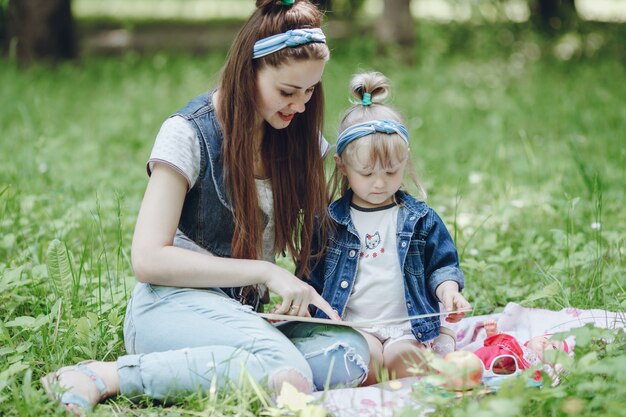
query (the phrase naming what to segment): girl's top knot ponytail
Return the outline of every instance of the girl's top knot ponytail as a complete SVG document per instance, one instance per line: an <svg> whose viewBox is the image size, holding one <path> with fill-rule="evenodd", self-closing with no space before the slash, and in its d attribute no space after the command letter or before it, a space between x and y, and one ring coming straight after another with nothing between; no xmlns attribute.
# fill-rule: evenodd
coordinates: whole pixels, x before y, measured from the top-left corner
<svg viewBox="0 0 626 417"><path fill-rule="evenodd" d="M263 8L269 6L275 6L286 7L291 6L295 4L296 0L256 0L256 7L259 8Z"/></svg>
<svg viewBox="0 0 626 417"><path fill-rule="evenodd" d="M357 100L354 104L359 104L365 107L382 103L387 99L390 94L390 84L388 79L382 74L378 72L365 72L357 74L353 77L350 85L351 93Z"/></svg>

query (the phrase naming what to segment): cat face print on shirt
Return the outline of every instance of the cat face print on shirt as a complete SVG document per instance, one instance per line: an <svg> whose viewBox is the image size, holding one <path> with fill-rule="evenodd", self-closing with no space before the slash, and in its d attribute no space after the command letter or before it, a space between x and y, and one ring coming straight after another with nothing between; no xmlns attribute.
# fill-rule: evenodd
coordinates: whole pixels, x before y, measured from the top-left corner
<svg viewBox="0 0 626 417"><path fill-rule="evenodd" d="M377 232L372 235L373 234L366 234L366 239L365 244L367 249L373 250L374 249L380 244L380 235L378 231Z"/></svg>
<svg viewBox="0 0 626 417"><path fill-rule="evenodd" d="M374 234L367 233L365 236L365 251L360 253L360 257L364 257L366 258L373 257L375 258L381 254L384 253L385 249L382 245L380 234L377 230ZM379 250L377 248L380 246Z"/></svg>

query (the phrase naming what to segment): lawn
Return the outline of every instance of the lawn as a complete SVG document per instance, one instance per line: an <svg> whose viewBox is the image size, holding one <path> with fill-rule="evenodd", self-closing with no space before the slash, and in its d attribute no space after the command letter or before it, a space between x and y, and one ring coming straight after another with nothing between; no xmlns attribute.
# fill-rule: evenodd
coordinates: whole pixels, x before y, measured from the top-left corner
<svg viewBox="0 0 626 417"><path fill-rule="evenodd" d="M413 160L429 194L428 201L442 216L456 240L466 278L466 295L478 315L498 312L510 301L555 310L568 306L626 312L626 218L623 207L626 196L626 77L622 28L585 30L582 35L545 42L522 26L423 25L418 29L417 64L412 68L378 54L369 36L330 42L333 54L324 76L327 106L325 136L333 142L340 112L348 105L348 79L358 69L382 70L392 81L395 93L392 102L407 117ZM0 61L0 127L0 416L65 415L45 397L38 380L44 374L63 365L90 358L111 360L124 353L122 330L125 305L135 282L129 260L134 222L146 183L145 163L161 121L191 98L212 86L226 53L222 50L203 56L180 54L125 55L113 57L91 56L55 68L37 67L24 70L7 60ZM462 416L516 415L551 416L617 416L626 414L626 345L624 333L612 334L593 329L578 341L576 355L561 386L532 392L518 386L481 400L440 401L438 415ZM178 416L256 415L272 411L271 403L252 386L244 384L236 390L194 396L177 408L145 403L137 408L122 397L97 407L95 415ZM409 410L398 410L398 415L412 415Z"/></svg>

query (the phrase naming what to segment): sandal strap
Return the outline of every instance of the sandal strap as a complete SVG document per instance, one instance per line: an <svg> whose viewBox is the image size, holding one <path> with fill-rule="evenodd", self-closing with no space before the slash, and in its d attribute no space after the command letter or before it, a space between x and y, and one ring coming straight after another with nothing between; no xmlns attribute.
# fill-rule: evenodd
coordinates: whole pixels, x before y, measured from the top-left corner
<svg viewBox="0 0 626 417"><path fill-rule="evenodd" d="M58 397L58 398L61 403L65 405L76 405L87 411L91 411L93 409L93 405L89 403L86 399L79 395L71 392L65 392Z"/></svg>
<svg viewBox="0 0 626 417"><path fill-rule="evenodd" d="M78 363L75 367L76 370L84 374L90 378L94 383L99 392L101 398L105 396L107 392L106 384L104 382L101 377L89 368L83 363Z"/></svg>

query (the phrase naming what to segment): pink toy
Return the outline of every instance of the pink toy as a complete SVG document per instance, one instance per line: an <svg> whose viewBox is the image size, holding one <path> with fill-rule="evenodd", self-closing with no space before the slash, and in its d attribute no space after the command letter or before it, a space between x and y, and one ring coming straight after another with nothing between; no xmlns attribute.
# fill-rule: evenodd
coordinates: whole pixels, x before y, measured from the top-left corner
<svg viewBox="0 0 626 417"><path fill-rule="evenodd" d="M521 343L511 335L504 333L498 333L496 320L485 320L484 325L488 338L484 340L483 346L474 352L482 361L486 371L484 376L513 375L534 365L543 365L544 370L552 377L558 379L554 370L557 369L557 365L552 366L543 362L543 358L545 350L560 350L569 354L571 350L571 345L564 341L550 340L551 334L533 337L525 343ZM537 371L534 379L541 380L541 373Z"/></svg>

